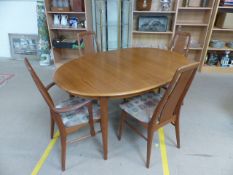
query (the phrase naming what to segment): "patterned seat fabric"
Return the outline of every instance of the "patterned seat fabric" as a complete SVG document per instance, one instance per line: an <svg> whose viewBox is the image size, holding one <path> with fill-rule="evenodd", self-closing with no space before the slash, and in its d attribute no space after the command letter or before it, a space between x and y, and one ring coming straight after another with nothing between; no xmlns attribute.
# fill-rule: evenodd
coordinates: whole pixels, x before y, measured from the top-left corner
<svg viewBox="0 0 233 175"><path fill-rule="evenodd" d="M161 98L161 96L162 95L151 92L150 92L143 95L135 97L131 99L127 102L120 105L120 108L129 114L133 117L142 122L147 123L149 122L152 117L154 111L157 105Z"/></svg>
<svg viewBox="0 0 233 175"><path fill-rule="evenodd" d="M88 123L89 121L89 115L87 107L83 107L81 108L73 111L62 113L61 114L62 120L66 128L67 127L71 127L79 124ZM56 108L60 108L67 107L79 104L84 102L88 100L87 99L76 97L75 97L67 100L63 101L57 105L56 104ZM93 105L93 118L96 119L100 119L100 109L98 105L94 104Z"/></svg>

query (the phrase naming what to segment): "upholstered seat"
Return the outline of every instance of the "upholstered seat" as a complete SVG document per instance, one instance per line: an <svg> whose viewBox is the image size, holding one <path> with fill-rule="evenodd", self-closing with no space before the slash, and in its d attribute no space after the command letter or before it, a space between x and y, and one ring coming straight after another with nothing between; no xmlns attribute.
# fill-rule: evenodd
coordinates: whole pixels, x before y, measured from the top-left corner
<svg viewBox="0 0 233 175"><path fill-rule="evenodd" d="M91 136L94 137L96 134L94 127L94 123L100 122L100 111L98 106L92 103L92 100L78 97L74 97L64 101L55 106L54 102L49 93L49 91L52 87L56 85L54 82L51 83L46 86L42 83L27 58L24 59L25 64L33 79L37 87L47 104L50 110L51 130L50 129L52 139L54 136L55 123L56 124L60 134L61 146L61 160L62 170L65 171L66 153L66 148L68 143L72 143L78 141L80 141ZM90 129L90 134L83 136L79 138L67 141L67 137L71 134L88 125Z"/></svg>
<svg viewBox="0 0 233 175"><path fill-rule="evenodd" d="M126 102L120 105L120 107L122 110L118 132L118 138L121 139L123 129L125 124L126 124L140 136L144 138L147 142L147 154L146 165L149 169L151 153L153 142L153 137L154 133L160 128L170 123L175 126L177 145L178 148L180 148L180 135L179 130L180 110L183 100L191 84L200 63L191 63L177 69L172 79L163 95L161 94L156 94L152 92L130 99ZM138 129L138 124L144 127L147 131L147 137ZM137 119L136 123L129 122L129 118L133 118L132 117Z"/></svg>
<svg viewBox="0 0 233 175"><path fill-rule="evenodd" d="M81 124L90 122L89 121L89 115L88 110L86 106L83 107L72 111L61 113L61 115L62 121L65 126L66 127L70 127ZM74 97L57 104L56 107L57 109L71 106L83 103L86 101L88 101L88 99L86 99L78 97ZM93 104L93 120L100 119L100 109L98 105L97 104Z"/></svg>
<svg viewBox="0 0 233 175"><path fill-rule="evenodd" d="M150 92L143 95L135 97L124 103L120 105L120 108L138 120L145 123L148 123L152 117L153 114L155 109L156 108L158 103L161 99L161 95L153 92Z"/></svg>

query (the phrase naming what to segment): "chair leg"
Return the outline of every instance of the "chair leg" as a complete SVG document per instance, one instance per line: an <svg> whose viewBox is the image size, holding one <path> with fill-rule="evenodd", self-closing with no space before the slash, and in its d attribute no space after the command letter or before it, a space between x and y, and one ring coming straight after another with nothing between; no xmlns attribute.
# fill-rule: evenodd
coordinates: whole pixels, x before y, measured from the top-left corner
<svg viewBox="0 0 233 175"><path fill-rule="evenodd" d="M89 122L90 132L91 136L95 136L96 135L94 127L93 111L92 105L93 104L89 104L88 107L89 118Z"/></svg>
<svg viewBox="0 0 233 175"><path fill-rule="evenodd" d="M54 128L55 124L54 120L52 116L52 112L51 114L51 118L50 116L51 120L51 122L50 133L51 139L53 139L54 133Z"/></svg>
<svg viewBox="0 0 233 175"><path fill-rule="evenodd" d="M66 136L61 135L61 157L62 171L65 171L65 167L66 155Z"/></svg>
<svg viewBox="0 0 233 175"><path fill-rule="evenodd" d="M150 164L151 153L153 138L154 132L150 130L148 130L148 134L147 147L147 158L146 167L149 168Z"/></svg>
<svg viewBox="0 0 233 175"><path fill-rule="evenodd" d="M90 130L90 132L91 136L95 136L96 134L94 127L94 123L93 122L89 122Z"/></svg>
<svg viewBox="0 0 233 175"><path fill-rule="evenodd" d="M177 148L180 148L180 132L179 125L179 121L180 120L176 121L175 126L176 136L177 144Z"/></svg>
<svg viewBox="0 0 233 175"><path fill-rule="evenodd" d="M118 129L118 139L121 140L122 132L123 128L125 124L126 113L123 111L121 113L120 121Z"/></svg>

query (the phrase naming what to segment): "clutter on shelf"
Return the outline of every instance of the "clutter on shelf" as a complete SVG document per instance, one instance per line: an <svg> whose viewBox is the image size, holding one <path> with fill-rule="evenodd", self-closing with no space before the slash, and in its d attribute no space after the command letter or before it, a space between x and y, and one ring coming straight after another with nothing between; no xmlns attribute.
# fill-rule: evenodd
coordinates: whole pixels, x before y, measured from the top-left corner
<svg viewBox="0 0 233 175"><path fill-rule="evenodd" d="M233 57L231 56L230 55L231 52L230 51L220 52L215 51L213 52L208 53L208 57L206 63L207 65L212 66L230 67L232 67L233 65Z"/></svg>

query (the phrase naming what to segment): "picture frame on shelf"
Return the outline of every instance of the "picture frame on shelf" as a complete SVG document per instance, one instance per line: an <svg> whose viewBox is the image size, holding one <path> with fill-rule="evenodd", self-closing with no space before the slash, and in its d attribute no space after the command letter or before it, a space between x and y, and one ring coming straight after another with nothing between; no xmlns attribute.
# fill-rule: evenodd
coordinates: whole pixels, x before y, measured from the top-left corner
<svg viewBox="0 0 233 175"><path fill-rule="evenodd" d="M165 32L167 31L168 23L168 17L166 16L139 16L138 21L138 29L139 31L143 31L160 32Z"/></svg>

